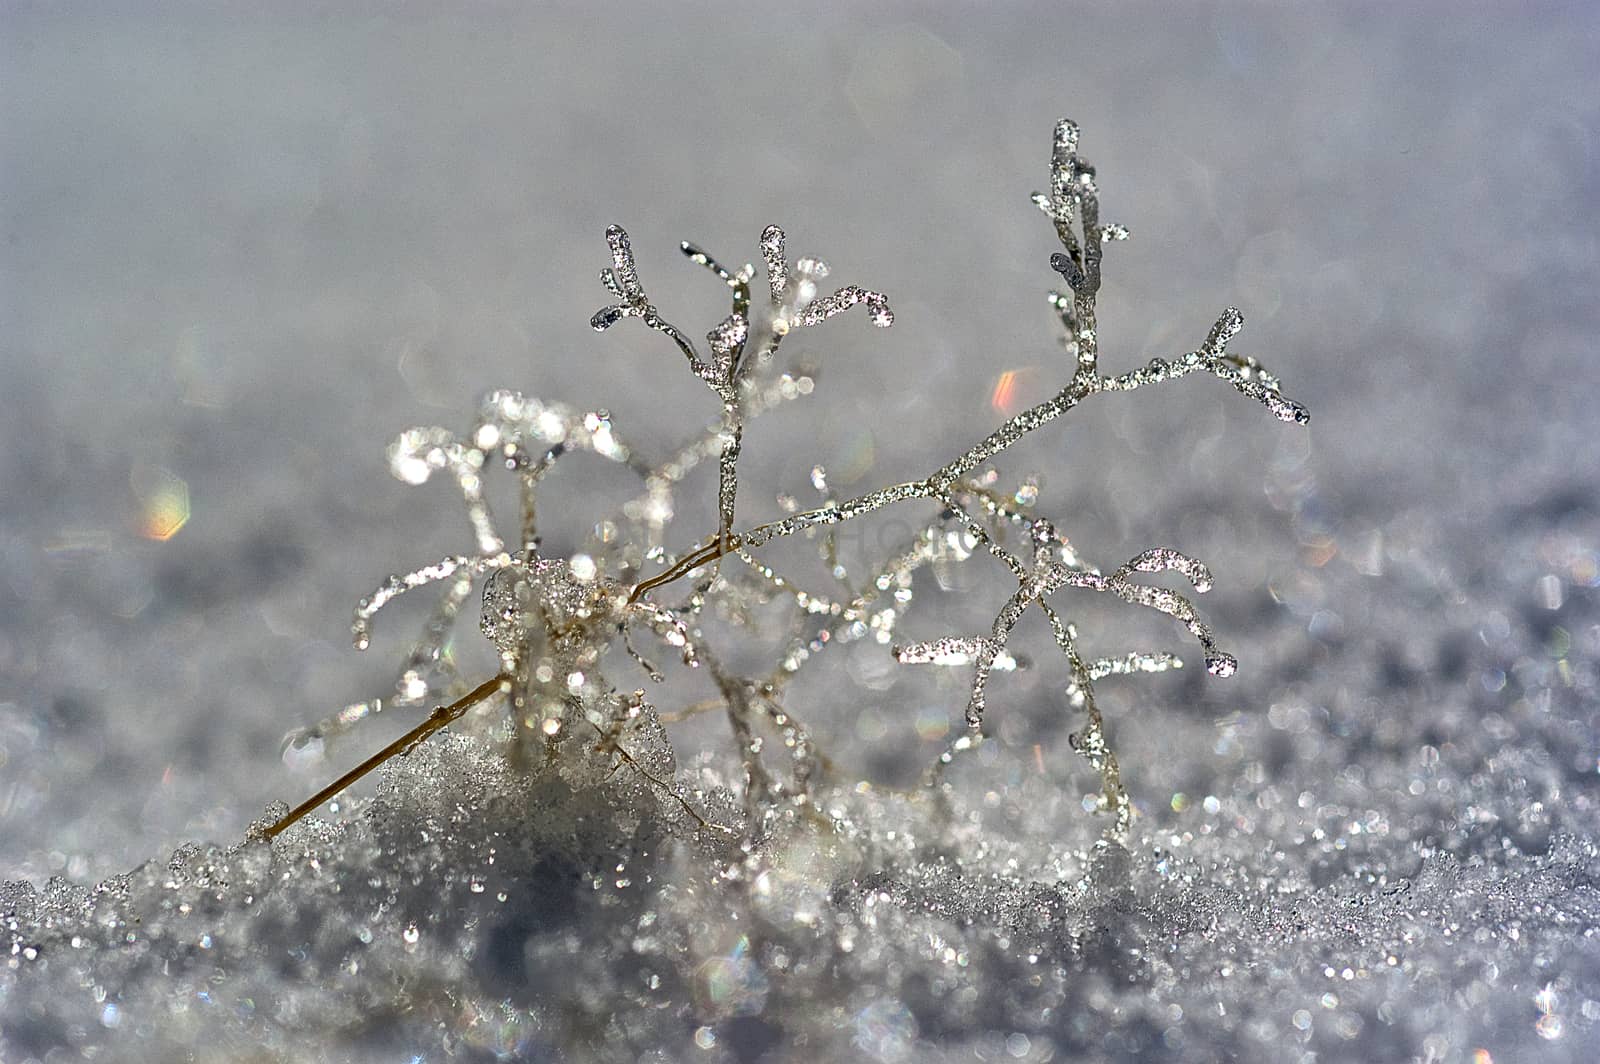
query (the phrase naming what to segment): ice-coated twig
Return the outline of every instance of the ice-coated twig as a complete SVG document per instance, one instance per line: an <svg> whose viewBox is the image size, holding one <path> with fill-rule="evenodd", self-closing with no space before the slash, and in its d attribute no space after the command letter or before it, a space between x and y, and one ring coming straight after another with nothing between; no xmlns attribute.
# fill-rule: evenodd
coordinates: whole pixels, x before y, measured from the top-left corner
<svg viewBox="0 0 1600 1064"><path fill-rule="evenodd" d="M405 574L393 574L359 602L352 625L353 642L358 650L365 650L370 644L372 618L390 602L404 593L445 580L462 573L474 578L492 570L512 564L512 556L503 552L495 555L478 557L462 555L449 556Z"/></svg>
<svg viewBox="0 0 1600 1064"><path fill-rule="evenodd" d="M705 461L721 454L725 420L719 417L699 434L644 474L645 492L624 506L624 516L646 522L650 549L659 547L663 530L674 515L671 500L673 488ZM747 422L777 406L810 395L815 385L814 373L795 371L782 373L774 379L746 388L744 396L744 418Z"/></svg>
<svg viewBox="0 0 1600 1064"><path fill-rule="evenodd" d="M968 727L981 733L986 705L985 691L990 674L1007 645L1011 633L1030 605L1041 604L1045 597L1068 582L1072 571L1055 557L1052 549L1057 540L1054 527L1041 519L1033 523L1030 532L1035 543L1033 567L1020 575L1018 588L1002 606L988 636L949 638L897 648L894 655L902 662L932 661L939 664L959 664L971 661L974 666L973 678L965 715ZM993 552L1015 560L984 534Z"/></svg>
<svg viewBox="0 0 1600 1064"><path fill-rule="evenodd" d="M1182 668L1182 660L1174 655L1164 652L1131 652L1119 658L1097 658L1086 667L1089 678L1096 681L1110 676L1131 675L1138 673L1157 673Z"/></svg>
<svg viewBox="0 0 1600 1064"><path fill-rule="evenodd" d="M473 573L464 570L456 572L398 671L390 697L369 699L348 705L313 726L292 731L285 737L283 754L290 758L317 742L331 739L349 730L362 720L387 708L419 705L448 688L457 678L456 668L444 651L453 633L457 616L473 590Z"/></svg>
<svg viewBox="0 0 1600 1064"><path fill-rule="evenodd" d="M1192 604L1185 596L1166 588L1136 583L1129 578L1136 572L1154 573L1169 570L1179 571L1189 579L1197 593L1204 593L1212 587L1210 571L1201 563L1180 552L1167 548L1154 548L1137 555L1110 576L1078 570L1063 570L1063 584L1110 593L1130 603L1155 609L1183 623L1202 645L1207 671L1222 678L1233 675L1237 668L1237 658L1217 647L1211 629L1200 618Z"/></svg>
<svg viewBox="0 0 1600 1064"><path fill-rule="evenodd" d="M661 316L647 298L639 279L628 235L619 225L611 225L604 234L612 255L613 265L601 271L602 284L621 302L600 309L591 317L591 326L597 331L604 331L625 317L639 317L648 327L668 336L685 356L693 372L715 388L713 373L695 349L691 340Z"/></svg>
<svg viewBox="0 0 1600 1064"><path fill-rule="evenodd" d="M749 284L754 275L754 267L747 264L737 273L730 273L706 252L690 242L685 241L680 243L680 249L691 261L710 270L728 285L732 292L733 303L732 310L734 316L747 314L751 300Z"/></svg>
<svg viewBox="0 0 1600 1064"><path fill-rule="evenodd" d="M632 603L625 606L625 624L643 623L666 644L679 651L684 666L690 668L698 667L699 661L693 636L687 625L671 611L649 603Z"/></svg>
<svg viewBox="0 0 1600 1064"><path fill-rule="evenodd" d="M1031 480L1007 497L991 463L1027 436L1101 392L1128 392L1198 372L1217 377L1285 422L1305 424L1307 412L1256 359L1228 351L1244 317L1227 307L1195 351L1120 374L1104 374L1096 318L1105 244L1127 238L1126 228L1101 221L1097 173L1080 154L1077 125L1062 119L1053 131L1048 190L1033 199L1050 220L1061 248L1049 261L1066 286L1049 297L1065 333L1072 364L1055 394L1013 416L921 478L835 498L817 467L822 504L802 511L786 499L781 517L735 529L743 435L757 413L811 391L809 375L758 375L787 335L860 307L881 328L894 320L883 294L851 284L823 293L830 268L818 258L789 259L784 230L769 224L758 240L766 291L755 298L755 265L731 271L695 244L681 244L682 253L728 287L731 311L705 333L705 352L660 313L647 296L626 231L614 225L605 232L611 260L600 279L614 300L590 319L596 331L633 317L669 338L721 406L717 418L664 460L651 462L618 435L605 411L583 412L509 391L491 393L464 436L434 426L407 431L389 449L394 473L414 485L444 469L461 490L476 549L388 579L359 605L352 628L359 647L368 644L373 616L397 596L438 582L447 585L431 619L405 660L391 703L417 702L456 679L446 648L458 614L479 578L484 578L480 626L500 652L501 672L362 765L357 774L406 751L478 702L504 690L516 728L516 751L538 738L552 743L575 722L596 729L598 752L634 768L708 826L672 782L650 774L621 745L628 727L654 707L607 679L606 650L617 642L653 682L665 677L633 643L641 627L714 682L718 696L663 720L718 706L727 713L744 771L748 843L761 839L783 811L808 806L827 761L789 706L789 680L826 645L869 636L888 644L913 598L913 577L927 563L980 546L1016 580L986 632L903 642L892 650L899 662L971 667L966 723L928 774L942 797L944 768L982 742L992 675L1015 666L1007 645L1030 609L1042 613L1067 666L1061 695L1086 721L1069 742L1099 773L1109 836L1126 834L1134 812L1096 700L1095 684L1105 678L1179 668L1175 655L1153 651L1087 659L1055 596L1089 589L1179 620L1200 643L1209 672L1226 677L1237 668L1184 594L1138 578L1177 572L1204 594L1212 576L1202 563L1174 548L1147 548L1107 574L1083 562L1053 523L1035 514L1039 486ZM644 487L615 517L597 521L585 553L554 559L541 555L535 501L561 457L586 450L636 471ZM842 563L832 535L840 525L913 500L934 505L938 513L912 539L856 582ZM774 602L789 608L791 627L771 673L757 680L733 670L700 623L708 608L735 627L750 626ZM718 459L716 529L677 553L664 542L678 486L713 455ZM844 590L824 595L776 571L760 553L772 540L822 531L822 556ZM514 544L496 530L483 479L497 463L518 478L522 516ZM375 699L348 707L315 730L318 739L344 729L385 704ZM789 757L788 772L772 772L761 754L774 731ZM682 579L684 593L674 602L657 593ZM269 834L304 814L305 804ZM742 565L717 565L732 554Z"/></svg>
<svg viewBox="0 0 1600 1064"><path fill-rule="evenodd" d="M1053 254L1049 263L1063 278L1073 294L1070 304L1064 299L1056 304L1078 358L1078 373L1093 375L1097 372L1098 352L1094 301L1101 285L1102 246L1106 243L1127 238L1127 229L1117 225L1102 225L1099 219L1099 201L1094 168L1078 155L1079 128L1068 118L1056 123L1052 145L1050 192L1033 194L1032 199L1051 220L1066 252Z"/></svg>
<svg viewBox="0 0 1600 1064"><path fill-rule="evenodd" d="M390 445L388 455L391 469L396 477L412 484L423 484L435 470L446 469L456 481L466 502L469 521L476 537L479 553L496 554L504 545L495 530L483 492L481 474L485 458L481 450L459 440L451 431L437 427L424 427L407 430Z"/></svg>
<svg viewBox="0 0 1600 1064"><path fill-rule="evenodd" d="M897 661L903 664L931 664L943 666L965 666L974 662L992 646L993 640L987 637L947 637L895 646L892 651Z"/></svg>
<svg viewBox="0 0 1600 1064"><path fill-rule="evenodd" d="M894 321L886 296L857 286L847 286L826 297L817 298L816 282L829 274L821 260L801 259L792 272L784 252L785 237L781 228L770 224L762 233L760 243L771 299L765 315L752 323L749 283L755 271L749 265L734 275L699 247L684 241L679 247L690 260L709 269L729 286L733 295L733 311L706 334L712 357L708 364L683 334L660 316L642 288L627 234L619 225L608 228L606 237L614 263L600 274L603 284L620 301L595 313L590 324L600 332L626 317L639 317L650 327L669 335L685 354L694 373L708 385L723 405L718 476L719 543L722 555L733 549L729 536L734 518L737 490L737 466L746 416L745 371L755 361L768 359L786 334L796 328L816 325L859 304L866 304L872 323L885 328Z"/></svg>
<svg viewBox="0 0 1600 1064"><path fill-rule="evenodd" d="M1139 369L1113 377L1100 378L1099 388L1109 391L1132 391L1143 386L1181 377L1198 370L1208 372L1229 383L1241 394L1263 404L1281 421L1303 425L1309 423L1309 412L1303 405L1282 395L1276 378L1267 372L1254 358L1229 354L1226 349L1228 341L1243 328L1243 315L1235 308L1229 307L1224 310L1201 347L1174 362L1158 359Z"/></svg>
<svg viewBox="0 0 1600 1064"><path fill-rule="evenodd" d="M1121 778L1119 761L1105 738L1103 717L1095 697L1093 667L1085 664L1076 647L1077 633L1073 626L1064 621L1047 603L1040 606L1048 619L1055 642L1068 660L1071 678L1067 692L1070 703L1084 711L1086 725L1080 730L1068 734L1069 745L1101 775L1101 793L1097 804L1100 811L1110 813L1111 821L1105 832L1107 837L1119 838L1125 835L1131 826L1133 811L1132 803Z"/></svg>

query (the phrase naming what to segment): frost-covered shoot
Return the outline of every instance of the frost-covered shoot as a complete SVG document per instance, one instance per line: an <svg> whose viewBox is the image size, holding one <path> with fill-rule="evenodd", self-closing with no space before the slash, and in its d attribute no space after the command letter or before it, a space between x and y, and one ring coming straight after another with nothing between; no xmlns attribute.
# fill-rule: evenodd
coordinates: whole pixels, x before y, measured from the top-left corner
<svg viewBox="0 0 1600 1064"><path fill-rule="evenodd" d="M759 236L766 299L754 298L755 266L730 271L694 244L680 249L730 289L731 312L706 332L704 351L650 302L626 232L614 224L605 233L612 261L600 278L615 301L592 315L596 331L633 317L670 340L721 407L707 426L671 455L648 459L626 441L605 411L584 412L508 390L490 394L465 434L430 426L406 431L389 449L395 476L417 485L444 471L463 494L473 548L388 579L359 604L353 627L357 648L369 645L373 616L400 594L442 585L437 607L403 661L392 695L352 706L290 739L285 752L308 751L386 705L414 705L472 688L264 831L274 837L377 765L403 754L480 703L502 703L514 723L513 760L579 733L687 810L703 828L742 830L706 820L680 782L651 775L628 754L628 735L641 719L689 712L681 708L658 714L637 680L661 682L664 674L637 646L647 635L687 668L708 671L738 744L745 783L743 837L753 845L783 816L816 809L816 785L829 770L822 745L797 719L788 682L846 628L868 622L888 644L914 598L916 571L932 562L971 554L951 544L980 546L1009 570L1016 585L998 589L990 630L909 640L884 650L899 662L971 669L964 730L926 774L928 787L944 788L944 767L984 739L992 673L1015 666L1007 642L1030 611L1043 615L1065 666L1059 680L1063 698L1086 718L1070 743L1098 772L1108 837L1124 837L1134 815L1096 700L1096 684L1105 678L1181 667L1170 652L1133 650L1111 657L1083 657L1076 627L1063 614L1067 592L1095 591L1172 616L1199 642L1207 672L1225 678L1238 668L1185 595L1138 578L1176 572L1200 595L1213 585L1206 565L1174 548L1145 548L1107 574L1080 558L1056 522L1033 512L1037 491L1003 491L993 462L1018 441L1099 393L1131 391L1198 372L1219 378L1284 421L1304 425L1309 415L1255 359L1228 350L1244 319L1237 309L1225 308L1195 351L1114 376L1102 372L1095 312L1105 245L1128 237L1126 228L1101 222L1095 171L1079 154L1077 125L1063 119L1055 128L1048 190L1032 197L1052 223L1062 248L1049 261L1067 286L1048 297L1067 335L1062 387L922 477L842 499L833 497L819 468L822 505L739 526L739 454L746 426L762 412L811 392L810 376L773 369L773 357L788 334L862 306L873 325L888 327L895 318L884 294L849 284L822 295L829 268L821 260L787 258L784 230L771 224ZM762 558L762 547L780 537L821 532L830 551L832 528L894 505L925 504L922 530L865 573L847 573L851 595L828 594L777 572ZM606 532L570 558L542 554L535 504L543 479L564 455L584 450L628 467L641 481L639 495L601 523ZM764 673L735 672L701 623L707 615L741 615L776 598L788 602L799 630ZM481 630L497 647L500 672L474 686L457 675L446 646L462 608L482 580ZM719 467L716 516L681 515L676 488L696 466L715 457ZM496 465L519 480L520 518L512 533L496 524L483 483ZM766 764L767 733L775 733L788 762L779 769ZM684 519L704 531L686 547L676 532ZM937 630L938 622L912 617L903 627ZM627 662L606 657L619 644Z"/></svg>

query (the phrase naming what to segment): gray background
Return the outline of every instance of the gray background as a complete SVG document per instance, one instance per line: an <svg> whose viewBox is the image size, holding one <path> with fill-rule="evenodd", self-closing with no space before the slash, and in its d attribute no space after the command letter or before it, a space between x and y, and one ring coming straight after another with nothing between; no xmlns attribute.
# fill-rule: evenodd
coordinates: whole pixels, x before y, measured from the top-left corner
<svg viewBox="0 0 1600 1064"><path fill-rule="evenodd" d="M1588 5L1118 5L1115 12L1072 5L548 6L276 5L272 16L177 5L8 5L0 9L0 862L5 878L97 880L194 838L235 839L269 799L298 799L329 772L294 775L278 759L283 733L385 687L411 620L384 621L367 656L348 649L348 610L381 577L465 544L458 504L445 484L409 489L387 476L383 446L410 424L465 426L480 393L501 385L611 411L636 439L664 448L716 413L664 340L631 327L593 334L607 223L627 225L654 301L695 334L723 313L717 287L677 257L680 237L743 263L768 221L786 225L792 252L826 255L836 278L889 292L898 321L885 333L852 316L789 345L821 366L817 395L752 429L742 513L766 517L779 490L803 495L814 462L861 489L923 473L998 420L989 401L998 373L1017 369L1028 401L1046 396L1063 372L1048 310L1050 231L1026 195L1044 185L1052 121L1075 117L1101 179L1103 214L1134 232L1107 252L1102 364L1116 370L1191 349L1230 302L1248 318L1235 347L1262 357L1315 416L1308 434L1281 426L1213 381L1094 403L1008 457L1005 470L1043 474L1046 510L1103 566L1156 542L1192 550L1218 573L1209 613L1243 666L1230 685L1158 682L1117 727L1132 785L1147 816L1240 770L1209 747L1220 721L1243 718L1249 765L1327 777L1347 767L1349 727L1380 737L1355 755L1400 763L1493 715L1516 750L1526 715L1557 722L1527 748L1567 774L1542 823L1593 836L1595 729L1595 371L1600 20ZM871 776L902 779L938 747L907 738L913 705L959 714L960 686L918 676L865 696L819 682L811 717ZM154 497L178 480L193 517L164 543L141 534ZM576 475L550 516L557 548L597 516ZM407 721L376 721L335 758L378 745ZM962 626L924 614L919 637ZM677 527L680 545L709 530L694 518ZM1038 738L1003 736L1016 762Z"/></svg>

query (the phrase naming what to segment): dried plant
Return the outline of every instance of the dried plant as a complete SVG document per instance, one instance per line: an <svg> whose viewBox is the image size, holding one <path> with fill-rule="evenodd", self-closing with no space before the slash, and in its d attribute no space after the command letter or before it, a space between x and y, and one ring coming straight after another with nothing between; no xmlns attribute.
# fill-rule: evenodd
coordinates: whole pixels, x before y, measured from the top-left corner
<svg viewBox="0 0 1600 1064"><path fill-rule="evenodd" d="M988 436L923 477L737 530L738 464L746 424L766 410L811 392L810 376L770 369L784 336L863 305L873 325L892 325L893 314L883 294L851 285L820 295L829 268L818 259L787 260L783 230L769 225L759 237L768 298L752 299L753 265L730 272L693 244L681 250L730 288L732 311L706 334L706 351L662 316L644 291L626 232L614 225L605 233L613 261L600 278L616 301L593 315L596 331L633 317L668 337L722 405L719 417L664 461L646 461L616 433L609 416L505 391L490 394L464 437L442 428L410 429L389 448L394 474L415 485L446 471L463 494L475 549L389 579L359 605L353 628L357 648L367 647L373 615L400 594L439 583L445 590L387 698L360 703L291 738L289 750L304 751L389 705L416 705L461 686L445 645L477 579L483 578L481 629L498 649L501 669L265 830L274 836L379 764L410 749L478 704L502 694L517 726L517 752L583 734L620 766L631 765L708 827L675 781L650 774L626 749L628 730L655 711L644 690L618 686L603 670L606 651L619 642L643 675L660 682L662 674L634 645L647 632L690 667L708 671L741 750L750 835L758 836L778 811L808 807L825 761L786 699L789 680L841 631L870 623L884 643L913 599L914 573L963 541L984 547L1017 581L986 634L948 636L894 646L897 661L967 667L973 670L964 731L928 772L928 785L942 789L945 765L983 740L990 673L1015 664L1006 649L1014 628L1032 608L1042 614L1066 663L1065 691L1087 720L1070 742L1099 772L1108 836L1125 835L1133 812L1096 700L1096 684L1105 677L1176 669L1182 662L1169 653L1135 651L1118 657L1085 659L1054 598L1070 588L1104 593L1172 616L1199 641L1209 673L1227 677L1237 668L1185 595L1137 577L1176 571L1200 594L1212 586L1204 564L1169 547L1143 550L1108 575L1081 560L1053 522L1032 513L1034 491L1003 492L989 463L1027 435L1101 392L1128 391L1200 372L1222 379L1284 421L1304 424L1309 416L1254 359L1227 350L1243 323L1238 310L1226 308L1196 351L1116 376L1101 373L1095 313L1104 245L1127 237L1125 228L1100 221L1095 170L1077 154L1078 128L1065 119L1055 127L1049 191L1032 197L1052 223L1063 248L1050 261L1068 290L1050 293L1074 363L1064 386L1047 400L1006 420ZM776 538L832 529L895 504L934 503L935 512L918 534L837 597L804 588L762 562L758 552ZM542 480L563 455L586 450L634 470L643 489L583 552L566 559L541 555L535 503ZM710 609L738 616L777 597L791 602L798 629L766 676L738 675L722 664L700 622ZM718 463L717 527L688 550L670 550L665 537L675 513L675 488L696 466L714 456ZM513 541L499 531L484 492L484 477L491 464L501 464L520 481L520 523ZM765 729L775 729L789 758L788 771L774 772L762 759ZM1020 529L1027 547L1020 556L1005 544Z"/></svg>

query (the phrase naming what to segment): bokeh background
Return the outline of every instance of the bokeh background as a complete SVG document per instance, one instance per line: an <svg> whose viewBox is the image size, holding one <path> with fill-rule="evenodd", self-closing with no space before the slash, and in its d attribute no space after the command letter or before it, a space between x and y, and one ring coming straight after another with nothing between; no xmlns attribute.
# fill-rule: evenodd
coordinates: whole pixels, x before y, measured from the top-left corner
<svg viewBox="0 0 1600 1064"><path fill-rule="evenodd" d="M1148 544L1177 545L1209 561L1219 582L1206 605L1242 671L1225 685L1190 671L1117 696L1107 708L1144 814L1194 817L1241 772L1296 783L1421 764L1468 784L1484 759L1450 769L1450 741L1492 734L1539 811L1513 832L1532 853L1558 829L1595 836L1597 611L1600 458L1593 418L1600 262L1600 18L1589 4L1160 4L466 5L286 3L257 9L171 4L0 4L0 874L93 882L195 838L233 840L270 799L293 799L410 721L379 719L307 776L279 760L284 733L386 688L412 619L386 620L365 656L346 639L352 603L386 574L458 548L467 531L448 485L409 488L387 476L384 445L411 424L466 425L480 393L501 386L608 410L645 447L666 448L716 413L662 338L628 326L592 333L607 223L627 225L654 301L696 335L722 314L722 294L675 250L688 237L730 263L753 258L762 225L782 222L794 252L826 255L837 279L890 293L898 321L884 333L855 318L798 336L783 353L819 366L817 394L752 429L742 513L767 516L779 491L807 498L814 464L846 491L921 475L1011 410L1050 394L1065 369L1044 295L1053 237L1026 194L1045 185L1051 123L1071 115L1100 174L1103 214L1134 233L1107 253L1100 325L1103 366L1120 369L1194 348L1224 305L1246 312L1236 349L1260 356L1314 413L1309 432L1282 426L1213 380L1094 402L1006 458L1008 474L1039 473L1042 502L1090 559L1111 566ZM863 775L912 778L961 709L959 680L893 677L846 652L811 688L809 717ZM1090 790L1045 711L1022 708L991 758L996 773L1044 766ZM591 469L552 487L551 545L576 543L616 484ZM951 594L910 631L921 638L982 622L1005 589L975 599ZM1373 801L1410 839L1468 839L1466 821ZM1051 677L1038 670L1006 681L1017 705L1041 704ZM1174 627L1140 621L1146 642L1191 650ZM687 520L677 542L696 540L710 522ZM1556 795L1523 769L1546 766Z"/></svg>

